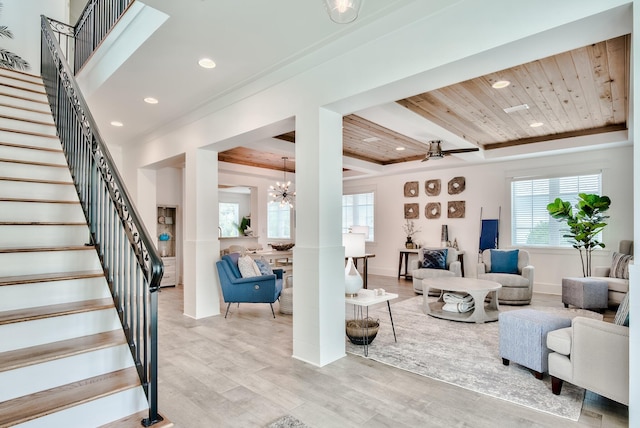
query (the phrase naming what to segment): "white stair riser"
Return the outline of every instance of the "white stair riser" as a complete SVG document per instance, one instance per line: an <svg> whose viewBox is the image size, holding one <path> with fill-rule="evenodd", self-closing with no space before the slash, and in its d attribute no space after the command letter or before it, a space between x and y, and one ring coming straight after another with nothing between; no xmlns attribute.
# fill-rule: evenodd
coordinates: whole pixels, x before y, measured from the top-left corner
<svg viewBox="0 0 640 428"><path fill-rule="evenodd" d="M32 222L45 221L53 222L56 221L79 222L84 222L85 218L80 204L50 203L12 202L8 202L0 201L0 221L28 221Z"/></svg>
<svg viewBox="0 0 640 428"><path fill-rule="evenodd" d="M21 133L0 130L0 141L17 144L39 147L60 149L62 147L59 139Z"/></svg>
<svg viewBox="0 0 640 428"><path fill-rule="evenodd" d="M55 126L36 123L6 118L0 118L0 128L4 128L29 133L34 133L47 135L56 136L56 130Z"/></svg>
<svg viewBox="0 0 640 428"><path fill-rule="evenodd" d="M66 184L38 183L19 181L8 181L4 180L0 182L0 196L6 198L15 198L36 199L73 202L78 202L78 197L74 186Z"/></svg>
<svg viewBox="0 0 640 428"><path fill-rule="evenodd" d="M43 199L47 200L64 201L78 201L78 197L74 186L63 184L38 183L15 181L0 181L0 196L7 198Z"/></svg>
<svg viewBox="0 0 640 428"><path fill-rule="evenodd" d="M85 300L108 298L111 296L105 277L97 277L60 281L56 281L10 285L0 287L0 311L5 311L22 309L26 308L73 302Z"/></svg>
<svg viewBox="0 0 640 428"><path fill-rule="evenodd" d="M39 101L47 101L46 95L42 93L36 93L29 91L21 89L11 87L4 85L0 82L0 92L5 94L14 95L19 97L23 97ZM38 90L38 92L44 92L44 88ZM19 86L14 84L13 84L15 86Z"/></svg>
<svg viewBox="0 0 640 428"><path fill-rule="evenodd" d="M24 148L0 145L0 158L4 159L13 160L35 162L56 164L57 165L67 165L65 155L61 152L55 152L43 150Z"/></svg>
<svg viewBox="0 0 640 428"><path fill-rule="evenodd" d="M3 94L2 88L0 88L0 103L10 105L17 107L26 108L35 110L40 111L46 111L50 113L50 108L48 103L44 103L33 101L26 99L17 98Z"/></svg>
<svg viewBox="0 0 640 428"><path fill-rule="evenodd" d="M3 352L35 346L114 330L121 330L122 326L119 320L115 309L111 308L106 310L93 311L44 319L0 325L0 352Z"/></svg>
<svg viewBox="0 0 640 428"><path fill-rule="evenodd" d="M125 417L138 412L148 409L148 403L144 394L142 387L138 387L130 389L95 400L58 412L15 426L15 428L49 428L54 427L75 428L98 427Z"/></svg>
<svg viewBox="0 0 640 428"><path fill-rule="evenodd" d="M11 162L4 162L0 161L0 173L3 177L18 178L36 179L40 180L55 181L72 182L71 175L68 168L58 167L46 167L34 165Z"/></svg>
<svg viewBox="0 0 640 428"><path fill-rule="evenodd" d="M126 343L121 345L80 354L39 364L23 367L13 370L0 372L0 385L12 385L12 388L0 388L0 402L79 381L88 378L123 369L134 365L133 359Z"/></svg>
<svg viewBox="0 0 640 428"><path fill-rule="evenodd" d="M45 90L41 80L39 82L36 80L28 79L22 78L24 77L14 76L17 78L12 78L9 76L4 74L0 74L0 85L10 85L37 91L41 92ZM32 80L29 82L25 80Z"/></svg>
<svg viewBox="0 0 640 428"><path fill-rule="evenodd" d="M20 247L51 246L68 246L83 245L90 242L90 234L87 225L77 226L64 225L60 226L55 225L0 225L0 244L5 247L15 248Z"/></svg>
<svg viewBox="0 0 640 428"><path fill-rule="evenodd" d="M49 110L44 106L41 108L25 107L31 110L12 107L8 105L0 99L0 115L14 117L16 118L30 120L52 124L54 123L52 116ZM11 103L12 105L15 103Z"/></svg>
<svg viewBox="0 0 640 428"><path fill-rule="evenodd" d="M92 250L66 251L51 251L31 252L9 253L0 253L0 276L10 276L40 274L55 272L70 272L94 270L101 270L101 268L96 251Z"/></svg>

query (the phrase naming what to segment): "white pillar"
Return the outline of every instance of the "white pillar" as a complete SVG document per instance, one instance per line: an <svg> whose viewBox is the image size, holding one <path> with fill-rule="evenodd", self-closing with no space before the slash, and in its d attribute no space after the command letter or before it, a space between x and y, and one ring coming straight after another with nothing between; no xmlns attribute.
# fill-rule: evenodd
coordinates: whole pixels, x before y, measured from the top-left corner
<svg viewBox="0 0 640 428"><path fill-rule="evenodd" d="M219 259L218 220L218 161L217 152L203 149L190 149L186 154L185 173L184 218L184 260L184 314L196 319L220 314L219 284L214 262Z"/></svg>
<svg viewBox="0 0 640 428"><path fill-rule="evenodd" d="M293 357L321 367L345 356L344 250L341 239L342 173L342 115L317 107L308 109L296 116L296 244L294 248L294 280Z"/></svg>

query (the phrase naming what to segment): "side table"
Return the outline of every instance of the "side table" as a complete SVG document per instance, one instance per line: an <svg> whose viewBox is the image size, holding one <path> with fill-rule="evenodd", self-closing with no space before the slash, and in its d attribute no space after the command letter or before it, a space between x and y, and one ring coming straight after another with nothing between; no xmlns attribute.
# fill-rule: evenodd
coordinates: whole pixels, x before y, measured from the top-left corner
<svg viewBox="0 0 640 428"><path fill-rule="evenodd" d="M359 320L363 320L369 316L369 307L376 304L386 302L388 309L394 337L394 340L397 342L396 334L389 301L398 298L398 294L392 293L385 293L384 295L372 297L373 298L353 297L345 297L345 303L350 304L354 306L354 319ZM368 343L365 341L364 348L364 355L368 357Z"/></svg>

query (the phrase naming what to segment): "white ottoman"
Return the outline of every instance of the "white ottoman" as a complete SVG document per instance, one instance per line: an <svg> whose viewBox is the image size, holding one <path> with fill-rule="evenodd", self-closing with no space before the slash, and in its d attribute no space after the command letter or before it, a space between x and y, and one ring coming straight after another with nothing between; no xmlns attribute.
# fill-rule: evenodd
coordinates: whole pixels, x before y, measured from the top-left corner
<svg viewBox="0 0 640 428"><path fill-rule="evenodd" d="M293 314L293 287L283 289L280 295L279 312L282 314Z"/></svg>

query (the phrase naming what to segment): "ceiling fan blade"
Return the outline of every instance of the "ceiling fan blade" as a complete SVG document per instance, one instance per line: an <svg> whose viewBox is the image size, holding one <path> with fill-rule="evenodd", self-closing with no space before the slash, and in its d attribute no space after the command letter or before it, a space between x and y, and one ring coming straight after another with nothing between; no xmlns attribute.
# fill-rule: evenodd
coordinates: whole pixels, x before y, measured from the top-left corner
<svg viewBox="0 0 640 428"><path fill-rule="evenodd" d="M421 160L421 162L423 162L428 161L430 157L430 153L429 152L425 155L424 159Z"/></svg>
<svg viewBox="0 0 640 428"><path fill-rule="evenodd" d="M450 154L465 153L479 151L479 148L464 148L462 149L458 149L442 150L442 153L445 154Z"/></svg>

